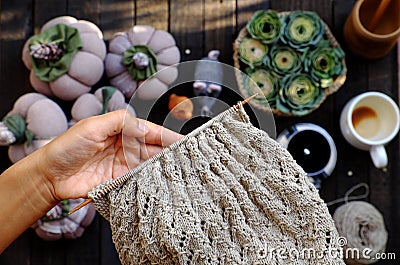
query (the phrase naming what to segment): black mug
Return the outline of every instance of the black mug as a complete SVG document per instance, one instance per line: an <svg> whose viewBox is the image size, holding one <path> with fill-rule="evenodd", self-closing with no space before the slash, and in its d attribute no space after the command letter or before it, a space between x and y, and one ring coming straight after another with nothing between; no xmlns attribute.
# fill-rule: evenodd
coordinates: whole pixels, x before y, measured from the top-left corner
<svg viewBox="0 0 400 265"><path fill-rule="evenodd" d="M319 126L311 123L298 123L286 129L278 136L277 141L285 148L286 148L296 161L305 171L316 188L319 189L321 185L322 180L326 178L331 174L335 167L337 159L337 152L335 144L332 138L326 130Z"/></svg>

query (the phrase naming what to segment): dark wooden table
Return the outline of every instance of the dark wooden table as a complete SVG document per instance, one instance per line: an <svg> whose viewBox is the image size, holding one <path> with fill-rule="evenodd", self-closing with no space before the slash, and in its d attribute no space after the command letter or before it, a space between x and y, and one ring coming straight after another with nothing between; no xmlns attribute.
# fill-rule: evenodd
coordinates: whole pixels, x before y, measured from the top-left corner
<svg viewBox="0 0 400 265"><path fill-rule="evenodd" d="M299 118L275 118L278 133L288 126L298 122L312 122L325 128L335 140L338 151L338 162L332 176L324 182L320 194L326 202L342 197L349 188L361 182L367 182L371 190L367 200L373 204L383 213L389 235L387 252L395 252L397 260L378 261L378 264L399 264L400 251L400 178L399 141L397 136L387 147L389 158L389 165L386 173L373 167L368 152L358 151L346 143L339 130L339 114L344 105L351 97L365 91L376 90L388 94L398 102L398 73L397 48L384 58L376 61L368 61L354 57L345 47L342 36L343 25L355 1L343 0L274 0L267 1L257 0L194 0L190 1L166 0L124 0L120 1L106 0L1 0L0 8L0 116L4 117L18 97L33 90L29 84L28 73L20 58L22 46L27 38L38 31L42 24L53 17L66 14L94 22L103 30L105 39L109 40L115 32L124 31L136 24L147 24L159 29L167 30L173 34L182 53L182 62L202 58L210 49L219 49L221 53L220 60L232 66L232 44L238 32L256 10L272 8L279 11L292 10L312 10L317 12L326 22L347 53L346 59L348 70L346 83L337 93L329 97L318 110L305 117ZM0 257L0 265L14 264L54 264L120 264L112 242L109 224L97 214L95 220L80 239L69 241L46 242L37 237L32 230L25 231ZM11 165L7 156L7 148L0 147L0 171ZM336 206L330 208L332 213ZM348 171L354 173L350 177Z"/></svg>

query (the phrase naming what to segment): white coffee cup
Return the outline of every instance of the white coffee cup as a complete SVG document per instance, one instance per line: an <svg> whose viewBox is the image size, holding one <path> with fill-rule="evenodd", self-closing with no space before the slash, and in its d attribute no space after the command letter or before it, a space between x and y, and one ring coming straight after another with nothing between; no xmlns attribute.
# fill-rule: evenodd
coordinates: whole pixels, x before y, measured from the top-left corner
<svg viewBox="0 0 400 265"><path fill-rule="evenodd" d="M347 103L342 111L340 119L340 125L341 131L345 139L353 146L359 149L369 151L375 167L380 168L385 168L388 163L387 154L384 145L391 141L395 137L399 130L400 120L399 108L395 102L388 96L380 92L371 91L363 93L356 96Z"/></svg>

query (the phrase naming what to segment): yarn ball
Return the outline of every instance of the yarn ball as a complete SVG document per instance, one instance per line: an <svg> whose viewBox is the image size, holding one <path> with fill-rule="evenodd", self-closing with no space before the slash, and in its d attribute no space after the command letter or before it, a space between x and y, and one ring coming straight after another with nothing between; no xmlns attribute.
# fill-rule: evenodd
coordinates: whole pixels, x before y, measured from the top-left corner
<svg viewBox="0 0 400 265"><path fill-rule="evenodd" d="M345 253L350 253L345 249L358 249L360 254L359 257L351 255L345 255L346 263L349 264L371 264L377 262L377 259L373 259L377 253L382 253L385 251L388 235L382 214L371 204L363 201L352 201L354 202L349 202L339 207L335 212L333 216L339 235L347 239L347 244L343 246ZM371 251L368 256L363 255L363 251L368 247Z"/></svg>

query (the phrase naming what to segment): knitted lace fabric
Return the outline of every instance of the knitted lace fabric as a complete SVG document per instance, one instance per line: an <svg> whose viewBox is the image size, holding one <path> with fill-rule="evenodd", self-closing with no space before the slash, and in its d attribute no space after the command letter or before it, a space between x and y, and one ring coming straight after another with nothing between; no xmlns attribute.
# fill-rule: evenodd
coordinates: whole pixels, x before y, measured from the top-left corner
<svg viewBox="0 0 400 265"><path fill-rule="evenodd" d="M227 110L120 178L108 182L93 189L88 196L94 200L95 207L110 223L114 242L122 264L325 264L344 264L338 252L329 255L329 250L339 250L337 243L338 235L331 217L326 206L313 185L309 183L305 172L295 162L289 153L263 131L253 126L243 108L240 104Z"/></svg>

